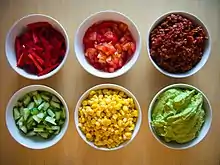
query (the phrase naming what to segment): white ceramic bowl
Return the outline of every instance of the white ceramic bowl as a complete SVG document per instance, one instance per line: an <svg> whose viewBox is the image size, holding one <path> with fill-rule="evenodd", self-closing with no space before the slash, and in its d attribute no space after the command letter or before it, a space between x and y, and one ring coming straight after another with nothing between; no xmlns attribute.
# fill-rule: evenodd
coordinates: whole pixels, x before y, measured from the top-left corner
<svg viewBox="0 0 220 165"><path fill-rule="evenodd" d="M196 145L204 139L208 132L211 126L212 118L212 109L209 101L205 94L197 88L191 85L185 84L174 84L164 88L157 93L151 102L149 106L148 115L148 120L150 129L155 138L163 145L171 149L186 149L192 147ZM203 101L203 106L206 114L205 117L205 121L200 132L196 138L189 142L183 144L179 144L174 142L170 142L168 143L161 137L157 135L154 129L151 124L152 119L151 116L154 105L157 100L157 99L162 93L171 88L176 88L189 89L193 89L199 92L203 95L204 103Z"/></svg>
<svg viewBox="0 0 220 165"><path fill-rule="evenodd" d="M210 55L211 49L211 39L210 34L207 28L203 22L196 16L187 12L179 11L173 11L163 15L156 19L156 20L152 25L149 30L147 36L147 49L148 55L150 60L157 70L164 74L164 75L175 78L183 78L188 77L196 73L197 72L204 66L208 59ZM178 14L187 18L190 20L192 20L192 22L202 27L207 35L208 39L205 43L205 46L202 58L196 66L195 66L190 70L186 72L182 73L170 73L158 66L154 61L150 55L150 34L153 29L157 26L170 14Z"/></svg>
<svg viewBox="0 0 220 165"><path fill-rule="evenodd" d="M46 15L40 14L30 14L32 15L28 15L15 22L8 32L6 38L5 47L5 51L7 59L11 67L20 75L26 78L34 80L38 80L45 79L52 76L60 70L66 61L69 50L69 41L68 36L64 28L58 21L51 17ZM35 22L47 22L49 23L64 36L66 44L66 52L64 58L58 67L56 68L52 71L47 74L40 76L28 73L24 70L18 67L17 68L17 63L15 49L15 40L16 36L19 36L26 27L27 24L33 23Z"/></svg>
<svg viewBox="0 0 220 165"><path fill-rule="evenodd" d="M138 132L140 128L142 119L142 114L140 106L137 100L133 94L130 91L123 87L118 85L112 84L99 84L101 85L97 85L87 90L79 99L76 106L74 115L75 125L78 132L81 138L88 144L92 147L99 150L108 151L112 151L120 149L126 146L130 143L131 143L133 139L134 139ZM82 101L88 97L89 93L93 90L106 89L106 88L111 89L115 89L121 91L122 91L130 97L133 98L134 102L139 113L139 114L135 128L132 134L132 138L129 140L123 143L117 147L109 149L107 148L102 147L98 147L91 142L87 140L86 136L83 133L78 126L79 123L78 118L78 112L79 108L81 105Z"/></svg>
<svg viewBox="0 0 220 165"><path fill-rule="evenodd" d="M54 145L59 141L61 140L61 139L64 135L68 127L69 119L69 114L68 107L62 96L57 92L53 89L49 87L41 85L29 85L31 86L27 86L19 90L12 96L7 105L6 112L6 124L9 131L11 135L17 142L26 147L32 149L44 149L50 147ZM17 102L19 98L32 91L36 91L37 90L47 91L58 97L61 101L65 109L66 117L65 123L64 124L59 134L49 139L44 139L37 137L26 137L17 127L14 120L13 115L13 108L14 106Z"/></svg>
<svg viewBox="0 0 220 165"><path fill-rule="evenodd" d="M134 65L138 58L140 54L141 48L141 37L137 27L133 21L125 15L121 13L114 11L100 11L100 12L93 14L84 20L80 25L77 30L75 35L74 46L76 56L79 62L84 69L89 73L95 76L103 78L112 78L120 76L127 72ZM132 57L123 67L112 73L108 73L103 71L101 71L95 68L90 64L89 63L85 57L84 52L83 38L87 29L93 25L93 24L105 20L107 20L120 21L128 25L128 27L136 43L136 50Z"/></svg>

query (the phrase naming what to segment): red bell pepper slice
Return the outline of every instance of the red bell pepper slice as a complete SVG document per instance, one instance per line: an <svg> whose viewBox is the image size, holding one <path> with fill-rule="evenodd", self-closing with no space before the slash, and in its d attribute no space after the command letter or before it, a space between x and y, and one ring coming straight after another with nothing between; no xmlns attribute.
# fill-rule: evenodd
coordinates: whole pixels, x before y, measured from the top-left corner
<svg viewBox="0 0 220 165"><path fill-rule="evenodd" d="M18 67L23 67L24 63L24 54L22 53L19 58L17 64Z"/></svg>
<svg viewBox="0 0 220 165"><path fill-rule="evenodd" d="M56 64L51 66L42 71L37 75L40 76L41 76L46 74L55 69L59 64L59 63Z"/></svg>
<svg viewBox="0 0 220 165"><path fill-rule="evenodd" d="M40 72L44 71L43 70L42 68L37 62L31 54L28 54L28 57L31 59L38 70Z"/></svg>
<svg viewBox="0 0 220 165"><path fill-rule="evenodd" d="M32 56L39 62L41 66L44 64L44 60L39 56L32 50L29 51Z"/></svg>
<svg viewBox="0 0 220 165"><path fill-rule="evenodd" d="M27 25L28 28L32 30L37 28L48 27L52 27L52 25L47 22L35 22L37 23L32 23Z"/></svg>
<svg viewBox="0 0 220 165"><path fill-rule="evenodd" d="M15 43L15 48L16 56L17 60L18 60L21 54L20 55L21 46L20 39L17 37L16 36Z"/></svg>

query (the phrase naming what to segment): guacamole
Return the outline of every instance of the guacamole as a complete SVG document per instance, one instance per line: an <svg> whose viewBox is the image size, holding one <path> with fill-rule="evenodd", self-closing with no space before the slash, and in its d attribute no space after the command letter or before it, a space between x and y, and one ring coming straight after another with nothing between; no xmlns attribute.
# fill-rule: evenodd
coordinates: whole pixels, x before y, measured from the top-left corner
<svg viewBox="0 0 220 165"><path fill-rule="evenodd" d="M203 108L203 95L195 90L181 89L169 89L161 94L158 98L152 111L152 120L151 124L158 135L164 138L166 142L171 142L171 141L179 143L184 143L188 142L192 140L197 136L203 125L205 118L205 112Z"/></svg>

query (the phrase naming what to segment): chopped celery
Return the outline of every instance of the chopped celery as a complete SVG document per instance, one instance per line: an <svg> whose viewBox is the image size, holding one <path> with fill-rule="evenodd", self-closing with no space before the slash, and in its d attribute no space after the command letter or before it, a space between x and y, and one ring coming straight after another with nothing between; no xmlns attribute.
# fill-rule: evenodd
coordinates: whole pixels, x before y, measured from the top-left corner
<svg viewBox="0 0 220 165"><path fill-rule="evenodd" d="M59 119L58 125L62 126L65 122L66 121L60 120Z"/></svg>
<svg viewBox="0 0 220 165"><path fill-rule="evenodd" d="M60 129L55 132L53 133L56 135L60 133Z"/></svg>
<svg viewBox="0 0 220 165"><path fill-rule="evenodd" d="M45 125L40 125L40 124L36 127L41 128L45 128Z"/></svg>
<svg viewBox="0 0 220 165"><path fill-rule="evenodd" d="M57 111L55 112L56 120L59 120L61 116L61 111Z"/></svg>
<svg viewBox="0 0 220 165"><path fill-rule="evenodd" d="M29 103L27 108L31 110L32 109L34 108L35 104L36 103L33 102Z"/></svg>
<svg viewBox="0 0 220 165"><path fill-rule="evenodd" d="M47 111L48 115L52 117L52 118L56 116L55 115L51 109L48 109Z"/></svg>
<svg viewBox="0 0 220 165"><path fill-rule="evenodd" d="M24 112L23 111L24 116L23 114L24 117L25 122L26 121L30 114L30 110L28 108L24 108L23 110Z"/></svg>
<svg viewBox="0 0 220 165"><path fill-rule="evenodd" d="M54 125L57 125L54 118L48 116L45 118L45 122L46 121Z"/></svg>
<svg viewBox="0 0 220 165"><path fill-rule="evenodd" d="M18 127L23 126L24 120L24 118L22 116L17 122L17 125L20 126Z"/></svg>
<svg viewBox="0 0 220 165"><path fill-rule="evenodd" d="M40 110L44 107L45 102L44 102L42 103L38 106L39 111Z"/></svg>
<svg viewBox="0 0 220 165"><path fill-rule="evenodd" d="M32 116L30 116L27 121L27 123L31 123L31 125L34 120Z"/></svg>
<svg viewBox="0 0 220 165"><path fill-rule="evenodd" d="M26 95L23 101L24 105L26 106L30 103L31 99L32 98L28 95Z"/></svg>
<svg viewBox="0 0 220 165"><path fill-rule="evenodd" d="M50 105L55 108L60 109L60 104L56 102L52 101L50 101Z"/></svg>
<svg viewBox="0 0 220 165"><path fill-rule="evenodd" d="M16 106L13 110L13 115L15 120L19 119L21 115L17 107Z"/></svg>
<svg viewBox="0 0 220 165"><path fill-rule="evenodd" d="M34 91L30 93L32 96L39 94L38 93L38 91Z"/></svg>
<svg viewBox="0 0 220 165"><path fill-rule="evenodd" d="M43 100L42 99L39 93L38 95L37 93L36 97L38 101L38 105L42 103Z"/></svg>

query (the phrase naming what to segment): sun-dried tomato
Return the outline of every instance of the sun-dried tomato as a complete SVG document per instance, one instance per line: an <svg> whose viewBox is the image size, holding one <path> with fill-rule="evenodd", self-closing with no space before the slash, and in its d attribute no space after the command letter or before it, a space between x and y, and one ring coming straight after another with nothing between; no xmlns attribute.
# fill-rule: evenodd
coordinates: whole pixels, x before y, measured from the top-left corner
<svg viewBox="0 0 220 165"><path fill-rule="evenodd" d="M188 71L194 67L201 59L203 54L204 49L206 40L208 39L204 29L196 24L191 20L180 15L176 14L171 14L164 19L160 24L151 31L150 36L150 54L152 58L156 63L159 66L163 69L171 73L182 73Z"/></svg>

